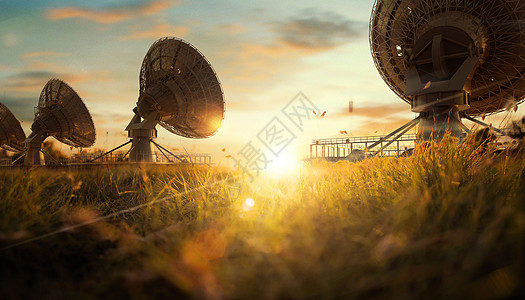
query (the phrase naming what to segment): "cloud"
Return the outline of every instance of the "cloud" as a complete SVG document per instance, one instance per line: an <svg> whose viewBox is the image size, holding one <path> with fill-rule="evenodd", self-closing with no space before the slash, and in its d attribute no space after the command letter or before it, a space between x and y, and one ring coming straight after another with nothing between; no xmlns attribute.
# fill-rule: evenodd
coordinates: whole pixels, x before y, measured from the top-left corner
<svg viewBox="0 0 525 300"><path fill-rule="evenodd" d="M10 91L19 92L31 92L41 90L45 84L49 79L57 77L57 74L52 72L46 71L25 71L23 72L16 73L5 78L4 83L5 87Z"/></svg>
<svg viewBox="0 0 525 300"><path fill-rule="evenodd" d="M64 7L47 11L46 16L48 19L56 21L59 20L76 18L83 19L99 23L108 24L120 22L156 14L181 3L179 0L153 0L141 5L135 6L131 6L120 8L115 8L103 10L99 10L77 7Z"/></svg>
<svg viewBox="0 0 525 300"><path fill-rule="evenodd" d="M70 84L78 84L89 81L93 81L102 82L106 81L110 74L108 71L97 71L77 73L61 73L45 70L39 70L37 71L22 71L6 77L2 82L3 88L10 92L33 93L39 93L48 81L53 78L58 78Z"/></svg>
<svg viewBox="0 0 525 300"><path fill-rule="evenodd" d="M41 51L39 52L28 52L23 54L22 57L22 58L26 58L45 57L58 57L69 56L69 54L67 53L56 52L50 51Z"/></svg>
<svg viewBox="0 0 525 300"><path fill-rule="evenodd" d="M139 30L133 31L129 34L121 38L126 40L135 39L157 39L161 37L168 36L183 37L187 35L189 31L189 28L185 26L175 26L168 24L158 24L150 29L146 30Z"/></svg>
<svg viewBox="0 0 525 300"><path fill-rule="evenodd" d="M244 84L251 82L271 81L276 82L280 78L290 74L299 72L301 67L300 60L306 57L328 51L345 44L358 38L366 37L367 29L366 24L358 23L331 12L313 13L306 12L302 15L293 17L284 22L271 23L269 28L275 35L274 39L267 39L263 42L245 42L226 47L220 55L224 58L229 58L229 63L221 72L221 76L227 76L236 81L240 81Z"/></svg>
<svg viewBox="0 0 525 300"><path fill-rule="evenodd" d="M320 51L329 50L347 43L368 32L366 24L347 19L337 13L329 12L312 12L314 13L304 12L304 15L294 17L285 22L273 23L273 29L278 35L281 41L290 46L306 50L315 51Z"/></svg>
<svg viewBox="0 0 525 300"><path fill-rule="evenodd" d="M273 78L286 65L292 62L291 57L298 57L291 55L288 49L277 46L270 46L255 44L242 44L240 48L237 58L230 69L235 72L234 77L235 80L244 81L259 81Z"/></svg>

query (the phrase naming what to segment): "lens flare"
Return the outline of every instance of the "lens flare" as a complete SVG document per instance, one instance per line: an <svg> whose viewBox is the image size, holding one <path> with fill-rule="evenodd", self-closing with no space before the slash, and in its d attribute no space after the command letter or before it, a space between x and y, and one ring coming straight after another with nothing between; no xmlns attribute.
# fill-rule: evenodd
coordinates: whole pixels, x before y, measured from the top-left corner
<svg viewBox="0 0 525 300"><path fill-rule="evenodd" d="M249 211L253 210L254 206L255 206L255 202L253 198L248 198L244 201L243 205L243 209L246 211Z"/></svg>

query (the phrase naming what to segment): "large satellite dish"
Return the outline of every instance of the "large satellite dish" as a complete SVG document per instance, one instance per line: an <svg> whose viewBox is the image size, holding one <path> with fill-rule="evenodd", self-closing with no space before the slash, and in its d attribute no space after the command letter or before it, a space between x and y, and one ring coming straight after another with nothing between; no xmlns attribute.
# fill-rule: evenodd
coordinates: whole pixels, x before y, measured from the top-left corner
<svg viewBox="0 0 525 300"><path fill-rule="evenodd" d="M19 152L24 150L24 145L23 143L26 138L26 135L21 127L20 123L7 107L4 104L0 103L0 146L6 150L15 152Z"/></svg>
<svg viewBox="0 0 525 300"><path fill-rule="evenodd" d="M224 101L222 88L218 78L210 63L197 49L187 42L178 38L166 37L158 40L151 46L143 61L139 79L140 83L139 97L137 105L134 109L135 115L127 127L128 135L132 140L132 147L129 153L130 161L153 161L152 144L160 146L151 140L157 136L156 125L159 124L169 131L178 135L189 138L205 138L214 135L219 129L222 123L224 115Z"/></svg>
<svg viewBox="0 0 525 300"><path fill-rule="evenodd" d="M472 117L499 112L509 105L517 105L522 102L525 96L525 17L525 1L499 0L376 0L370 22L370 42L373 58L379 72L387 84L398 96L411 105L412 111L420 113L419 117L421 129L420 135L423 139L440 138L447 130L458 137L463 127L460 118L464 117L473 120Z"/></svg>
<svg viewBox="0 0 525 300"><path fill-rule="evenodd" d="M39 165L43 164L42 153L42 144L47 137L52 136L61 142L74 147L87 147L92 146L95 140L95 128L89 112L82 100L74 90L64 82L58 79L50 79L43 89L40 96L38 105L35 109L35 118L31 128L32 132L26 140L27 151L24 163L27 165Z"/></svg>

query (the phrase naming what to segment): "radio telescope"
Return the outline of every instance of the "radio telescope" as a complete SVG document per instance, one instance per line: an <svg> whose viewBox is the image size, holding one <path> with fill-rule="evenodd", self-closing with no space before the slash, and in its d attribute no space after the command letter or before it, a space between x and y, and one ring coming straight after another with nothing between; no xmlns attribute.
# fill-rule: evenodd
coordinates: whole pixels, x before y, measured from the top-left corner
<svg viewBox="0 0 525 300"><path fill-rule="evenodd" d="M4 104L0 103L0 146L6 150L14 152L19 152L24 150L24 145L23 143L26 138L25 134L21 127L20 123L7 107Z"/></svg>
<svg viewBox="0 0 525 300"><path fill-rule="evenodd" d="M370 22L370 42L373 59L380 74L387 84L401 99L410 104L413 112L419 113L419 117L400 130L413 127L418 121L420 125L420 138L427 140L433 138L439 140L447 131L456 136L461 136L461 130L466 128L461 122L462 117L478 123L482 123L472 117L499 112L510 105L517 105L523 101L525 94L525 1L507 0L376 0Z"/></svg>
<svg viewBox="0 0 525 300"><path fill-rule="evenodd" d="M35 118L31 128L32 132L25 141L27 148L24 165L40 165L44 163L42 153L43 142L47 137L52 136L61 142L74 147L87 147L92 146L95 140L95 128L92 119L88 110L79 96L71 87L64 82L58 79L50 79L43 89L40 96L38 105L35 109Z"/></svg>
<svg viewBox="0 0 525 300"><path fill-rule="evenodd" d="M155 160L151 145L156 146L164 156L166 152L181 160L176 156L153 140L157 135L156 125L159 124L172 133L188 138L206 138L215 134L219 129L222 123L224 115L224 101L222 88L218 78L210 63L194 46L181 39L170 37L165 37L156 41L150 48L144 58L139 77L139 97L134 110L135 115L126 128L130 141L94 159L95 160L120 148L127 144L133 143L129 152L129 160L135 162L151 162Z"/></svg>

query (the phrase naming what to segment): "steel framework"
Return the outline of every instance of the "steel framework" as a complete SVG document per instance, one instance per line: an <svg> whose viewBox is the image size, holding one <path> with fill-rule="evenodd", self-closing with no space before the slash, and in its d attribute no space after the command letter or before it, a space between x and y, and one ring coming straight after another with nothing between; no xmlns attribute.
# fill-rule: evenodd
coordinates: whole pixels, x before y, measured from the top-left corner
<svg viewBox="0 0 525 300"><path fill-rule="evenodd" d="M366 156L402 156L409 149L414 147L417 139L416 134L404 134L395 140L389 139L386 135L378 136L366 136L346 138L314 139L310 147L310 159L321 158L332 160L348 160L364 158ZM393 140L393 146L389 144Z"/></svg>
<svg viewBox="0 0 525 300"><path fill-rule="evenodd" d="M459 48L453 53L446 53L448 50L434 47L431 51L442 52L441 59L425 62L431 65L426 69L431 76L420 84L432 86L439 74L431 70L433 65L434 69L442 67L453 73L458 67L457 60L463 56L473 56L479 58L468 79L465 89L469 98L469 107L462 114L472 116L495 113L511 105L517 105L525 99L525 1L515 0L376 0L370 22L370 42L372 55L376 66L384 80L395 93L405 101L412 104L413 97L407 94L407 73L411 59L418 54L413 52L416 44L426 33L438 27L457 28L464 32L472 42L472 46L463 51ZM439 66L444 60L448 60L447 66ZM425 71L425 67L420 67L420 74ZM444 41L440 45L448 47ZM445 35L451 30L445 30Z"/></svg>

